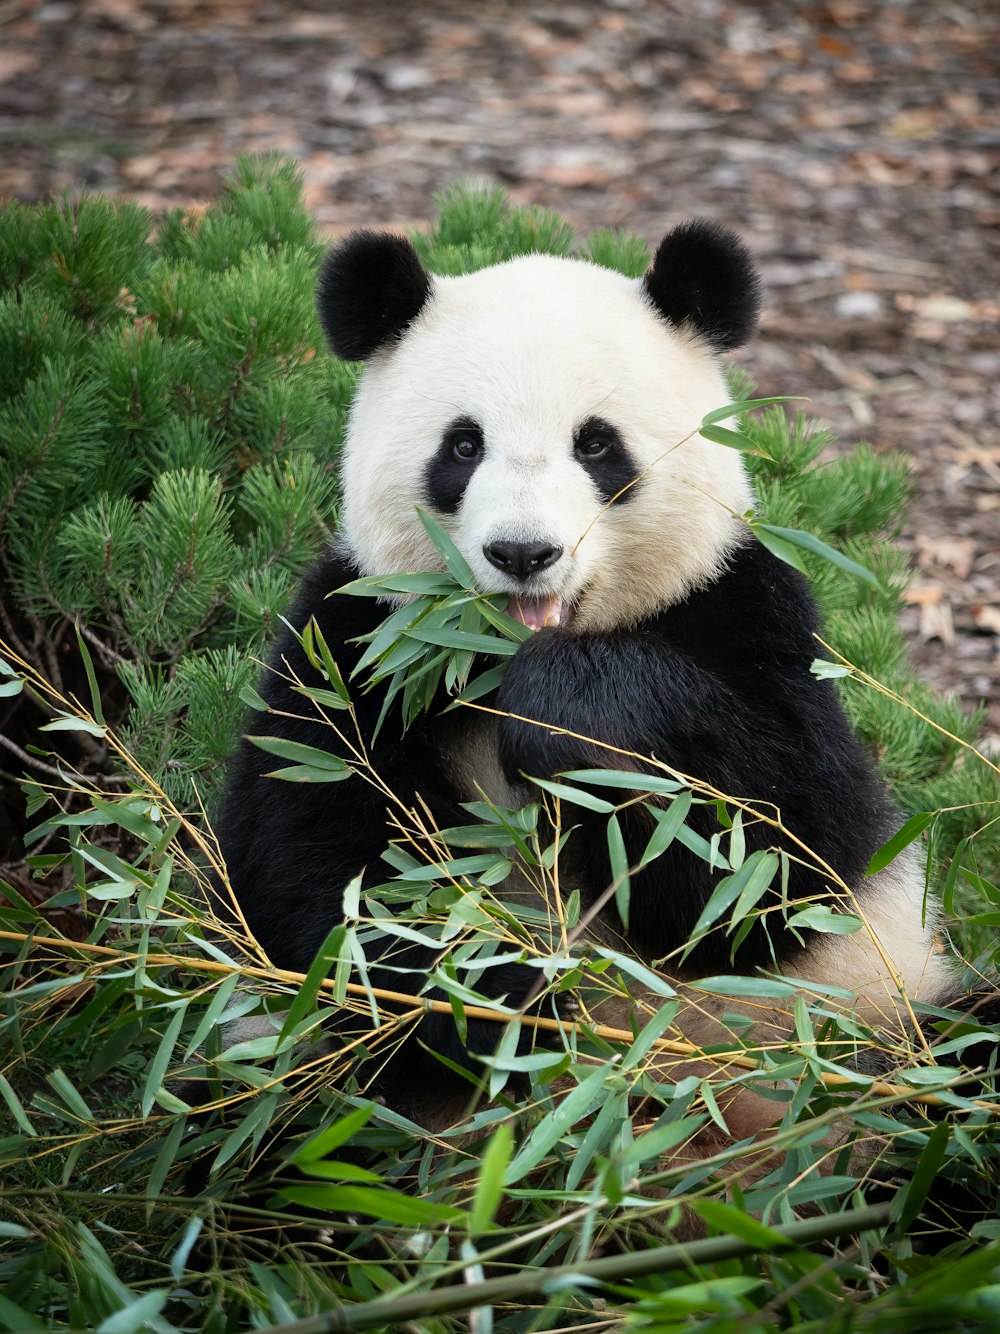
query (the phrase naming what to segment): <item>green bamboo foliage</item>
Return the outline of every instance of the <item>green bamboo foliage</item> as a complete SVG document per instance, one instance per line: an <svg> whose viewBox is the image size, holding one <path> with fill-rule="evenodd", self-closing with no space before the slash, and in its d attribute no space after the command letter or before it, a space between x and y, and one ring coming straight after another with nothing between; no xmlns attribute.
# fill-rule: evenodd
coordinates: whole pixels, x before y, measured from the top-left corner
<svg viewBox="0 0 1000 1334"><path fill-rule="evenodd" d="M82 731L111 746L130 776L127 792L108 795L65 766L63 780L26 784L39 872L63 861L76 870L72 892L40 909L9 885L0 906L0 985L7 999L0 1104L5 1110L0 1228L11 1244L1 1261L0 1329L279 1329L301 1315L313 1329L446 1328L472 1308L493 1306L497 1328L520 1329L543 1295L560 1327L591 1324L602 1312L636 1329L689 1329L692 1321L715 1334L749 1323L761 1307L775 1308L758 1329L892 1328L917 1298L887 1279L908 1273L913 1245L949 1247L947 1263L914 1269L924 1320L988 1312L999 1260L992 1239L999 1127L991 1081L982 1072L996 1037L969 1018L922 1010L929 1031L945 1034L929 1060L925 1049L864 1027L838 1004L837 990L772 977L705 978L691 994L725 1003L729 1046L714 1057L672 1029L680 1004L674 985L630 956L581 936L579 898L557 879L557 848L572 835L575 807L605 815L619 907L626 917L629 866L616 863L614 832L620 812L638 800L652 801L653 833L641 861L658 857L675 838L724 872L692 938L722 931L731 941L779 896L780 857L744 851L740 801L729 797L719 837L709 845L685 821L695 802L719 806L717 794L669 774L589 769L539 783L539 803L515 813L472 802L469 824L450 830L427 829L418 811L401 813L399 836L385 855L384 883L345 893L345 920L332 929L307 975L276 973L253 940L227 912L225 877L209 833L186 817L122 746L96 704L87 709L62 695L6 647L0 691L46 702L48 729L38 741ZM473 1077L465 1120L432 1135L364 1095L369 1076L410 1023L368 981L365 958L414 938L434 947L442 961L430 976L399 974L413 1004L449 1009L461 1029L471 1012L498 1023L498 1050L481 1071L489 1101L476 1103ZM545 1006L533 1025L548 1038L527 1052L519 1049L517 1018L476 989L485 969L514 949L536 967L553 996L573 993L576 1014ZM260 737L279 781L338 781L364 760ZM314 627L303 641L318 668L328 675L308 696L348 735L354 701ZM726 1134L727 1089L752 1088L774 1101L775 1126L752 1144ZM804 933L861 930L843 908L789 903L791 929ZM512 903L495 894L515 855L540 888L537 903ZM749 1036L757 1006L785 1015L792 1038L784 1049ZM971 1213L972 1238L952 1215L935 1214L927 1197L954 1181ZM637 993L631 1030L608 1029L599 1022L601 1001ZM333 1005L356 1026L345 1049L324 1040L323 1022ZM706 1240L675 1244L675 1227L697 1218ZM88 926L85 939L53 911L72 903ZM918 820L884 851L887 860L921 830ZM750 1155L755 1171L741 1193L730 1194ZM996 890L978 885L980 909L990 912ZM532 1093L511 1099L515 1073ZM432 985L447 998L428 1002L419 995Z"/></svg>

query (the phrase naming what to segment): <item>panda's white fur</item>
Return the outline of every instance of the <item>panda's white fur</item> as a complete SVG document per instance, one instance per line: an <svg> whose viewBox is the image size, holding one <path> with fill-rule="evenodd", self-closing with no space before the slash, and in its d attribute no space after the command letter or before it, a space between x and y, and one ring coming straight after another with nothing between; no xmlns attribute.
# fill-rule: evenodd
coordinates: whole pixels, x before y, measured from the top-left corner
<svg viewBox="0 0 1000 1334"><path fill-rule="evenodd" d="M484 591L519 593L520 586L485 560L482 547L492 541L546 538L564 548L564 557L533 584L535 597L557 596L575 606L574 626L593 632L636 622L714 577L742 533L738 518L753 502L739 452L703 439L696 431L703 417L729 401L718 361L697 335L669 328L644 295L640 283L586 261L532 255L458 278L433 278L432 296L399 343L375 353L364 370L344 446L342 531L364 574L438 568L441 559L414 516L414 506L423 502L427 458L459 411L482 424L487 456L472 476L455 523L444 521ZM608 506L573 456L574 430L594 414L613 419L642 470L643 505Z"/></svg>
<svg viewBox="0 0 1000 1334"><path fill-rule="evenodd" d="M855 996L854 1011L875 1028L892 1026L901 1014L907 1023L906 1000L933 1003L945 1000L955 995L955 968L940 936L937 902L929 897L922 860L911 848L866 882L861 902L852 905L862 918L863 929L846 937L818 935L795 974L803 981L837 986Z"/></svg>

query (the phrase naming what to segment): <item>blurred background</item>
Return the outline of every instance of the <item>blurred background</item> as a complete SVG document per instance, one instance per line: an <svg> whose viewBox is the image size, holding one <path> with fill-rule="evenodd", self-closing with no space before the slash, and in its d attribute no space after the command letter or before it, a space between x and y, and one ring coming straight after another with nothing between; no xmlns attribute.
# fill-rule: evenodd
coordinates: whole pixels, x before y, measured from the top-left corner
<svg viewBox="0 0 1000 1334"><path fill-rule="evenodd" d="M699 213L737 227L759 256L768 292L761 336L740 358L765 394L803 395L847 446L861 439L909 454L917 495L904 536L918 567L905 615L914 655L933 683L989 705L988 742L1000 749L1000 44L997 0L865 2L578 0L540 5L481 0L480 4L220 0L4 0L0 5L0 201L88 188L133 196L153 210L211 199L238 151L276 151L299 161L311 205L332 236L358 224L413 227L431 215L433 193L464 176L503 184L515 202L556 207L581 230L620 224L655 242L670 225Z"/></svg>

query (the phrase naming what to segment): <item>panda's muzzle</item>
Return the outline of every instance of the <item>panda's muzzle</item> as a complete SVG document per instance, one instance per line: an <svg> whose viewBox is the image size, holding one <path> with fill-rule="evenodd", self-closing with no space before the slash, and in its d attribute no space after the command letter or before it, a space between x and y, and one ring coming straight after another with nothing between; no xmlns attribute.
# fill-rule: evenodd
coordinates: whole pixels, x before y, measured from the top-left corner
<svg viewBox="0 0 1000 1334"><path fill-rule="evenodd" d="M563 547L543 542L519 542L495 541L483 546L483 552L487 560L500 571L524 582L556 563L563 554Z"/></svg>

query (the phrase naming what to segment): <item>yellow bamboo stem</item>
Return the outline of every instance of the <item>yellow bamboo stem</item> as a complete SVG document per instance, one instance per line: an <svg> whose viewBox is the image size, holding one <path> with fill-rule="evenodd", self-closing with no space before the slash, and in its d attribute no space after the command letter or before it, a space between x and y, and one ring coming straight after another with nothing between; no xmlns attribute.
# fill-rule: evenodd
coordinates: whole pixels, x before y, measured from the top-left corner
<svg viewBox="0 0 1000 1334"><path fill-rule="evenodd" d="M294 971L171 955L147 956L147 963L183 968L194 972L231 975L235 973L255 980L285 983L292 986L301 986L307 975ZM847 1087L885 1097L900 1099L928 1106L951 1106L938 1095L882 1081L861 1085L852 1077L822 1070L815 1077L828 1089ZM653 1050L714 1065L757 1071L760 1065L743 1050L707 1053L692 1043L659 1037L652 1044ZM125 961L136 959L139 955L90 942L79 942L29 933L0 930L0 939L86 953L95 956ZM556 1032L580 1032L579 1022L529 1014L516 1015L484 1006L464 1005L466 1017L508 1024L514 1016L532 1028ZM426 1012L451 1013L452 1003L355 983L346 983L348 994L406 1006ZM587 1025L588 1031L611 1042L633 1043L635 1036L631 1030L599 1025ZM994 1115L1000 1114L1000 1105L975 1099L969 1105ZM321 989L333 991L335 982L327 978L320 982ZM967 1072L957 1082L967 1082L977 1076Z"/></svg>

